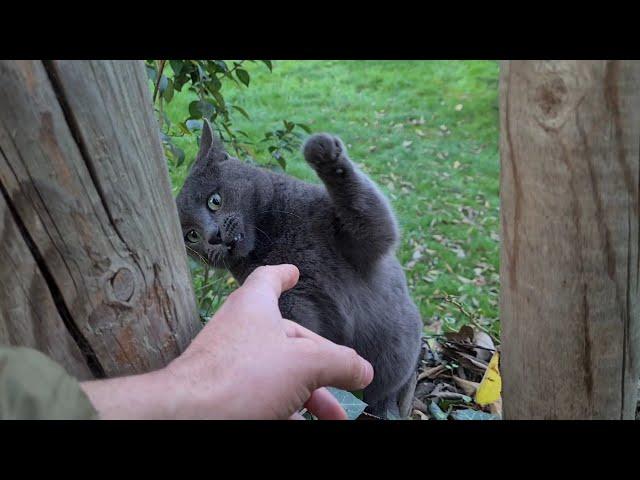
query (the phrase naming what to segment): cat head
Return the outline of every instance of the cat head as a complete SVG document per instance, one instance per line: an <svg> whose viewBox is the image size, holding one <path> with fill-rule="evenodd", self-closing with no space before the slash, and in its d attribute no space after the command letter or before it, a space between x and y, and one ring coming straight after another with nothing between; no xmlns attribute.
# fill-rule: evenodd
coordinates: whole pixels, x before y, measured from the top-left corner
<svg viewBox="0 0 640 480"><path fill-rule="evenodd" d="M260 169L230 156L225 150L219 138L213 134L210 124L205 119L203 127L198 154L181 190L176 199L184 240L188 253L194 258L218 268L228 268L239 260L245 257L256 247L256 218L269 202L270 190L267 175Z"/></svg>

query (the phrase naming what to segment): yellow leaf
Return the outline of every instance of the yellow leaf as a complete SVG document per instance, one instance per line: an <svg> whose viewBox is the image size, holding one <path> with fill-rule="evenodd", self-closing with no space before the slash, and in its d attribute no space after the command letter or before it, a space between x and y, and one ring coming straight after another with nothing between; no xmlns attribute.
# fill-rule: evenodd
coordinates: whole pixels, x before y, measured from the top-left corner
<svg viewBox="0 0 640 480"><path fill-rule="evenodd" d="M491 359L480 384L476 392L475 400L477 404L484 406L495 402L500 399L501 391L501 378L498 365L499 361L499 353L495 352Z"/></svg>
<svg viewBox="0 0 640 480"><path fill-rule="evenodd" d="M229 277L226 282L226 284L230 286L234 284L235 283L235 279L233 277Z"/></svg>

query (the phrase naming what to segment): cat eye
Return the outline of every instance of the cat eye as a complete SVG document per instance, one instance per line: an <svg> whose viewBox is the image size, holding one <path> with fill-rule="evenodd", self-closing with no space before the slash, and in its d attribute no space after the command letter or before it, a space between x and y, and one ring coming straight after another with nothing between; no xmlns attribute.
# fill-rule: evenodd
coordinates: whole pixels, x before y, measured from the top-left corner
<svg viewBox="0 0 640 480"><path fill-rule="evenodd" d="M199 241L199 237L198 233L194 230L190 230L186 235L185 237L187 241L188 241L191 243L196 243Z"/></svg>
<svg viewBox="0 0 640 480"><path fill-rule="evenodd" d="M215 193L208 198L207 205L210 210L215 211L219 210L221 206L221 198L219 194Z"/></svg>

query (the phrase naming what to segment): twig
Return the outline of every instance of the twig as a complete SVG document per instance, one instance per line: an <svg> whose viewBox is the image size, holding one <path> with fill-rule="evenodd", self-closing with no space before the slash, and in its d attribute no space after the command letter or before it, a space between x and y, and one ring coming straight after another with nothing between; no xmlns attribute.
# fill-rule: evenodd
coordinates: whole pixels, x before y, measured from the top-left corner
<svg viewBox="0 0 640 480"><path fill-rule="evenodd" d="M499 346L500 341L485 327L478 322L478 316L467 311L462 304L457 301L451 296L445 293L444 296L433 297L436 299L440 299L452 304L465 316L466 316L473 325L491 337L495 344Z"/></svg>
<svg viewBox="0 0 640 480"><path fill-rule="evenodd" d="M158 72L157 77L156 83L154 89L153 95L153 99L152 103L155 104L159 88L159 84L161 80L166 60L159 60Z"/></svg>

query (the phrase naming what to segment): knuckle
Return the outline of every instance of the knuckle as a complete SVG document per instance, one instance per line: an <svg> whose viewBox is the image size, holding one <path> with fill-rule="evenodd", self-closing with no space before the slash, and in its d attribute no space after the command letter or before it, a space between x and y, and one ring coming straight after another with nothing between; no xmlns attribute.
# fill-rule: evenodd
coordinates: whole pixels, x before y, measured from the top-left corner
<svg viewBox="0 0 640 480"><path fill-rule="evenodd" d="M352 375L353 379L357 382L360 377L360 357L356 351L352 348L348 347L342 347L346 365L347 371Z"/></svg>
<svg viewBox="0 0 640 480"><path fill-rule="evenodd" d="M309 357L317 357L321 353L318 345L313 341L309 339L304 338L300 338L298 343L301 350L303 354Z"/></svg>

